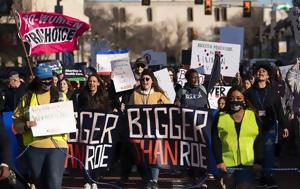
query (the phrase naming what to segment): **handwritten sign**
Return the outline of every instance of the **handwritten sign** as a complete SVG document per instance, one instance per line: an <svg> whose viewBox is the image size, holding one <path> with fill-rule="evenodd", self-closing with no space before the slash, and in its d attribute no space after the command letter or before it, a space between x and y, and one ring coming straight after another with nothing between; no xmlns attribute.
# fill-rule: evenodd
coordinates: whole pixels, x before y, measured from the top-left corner
<svg viewBox="0 0 300 189"><path fill-rule="evenodd" d="M179 69L179 71L177 73L177 83L181 85L182 86L184 86L187 81L185 77L185 73L188 71L185 69ZM205 75L199 74L199 83L202 84L203 84L205 79Z"/></svg>
<svg viewBox="0 0 300 189"><path fill-rule="evenodd" d="M240 45L235 44L223 43L210 42L200 41L194 40L192 44L192 49L191 68L199 68L201 69L198 69L204 71L199 73L203 74L207 74L210 75L213 67L214 61L215 51L220 51L221 55L220 64L221 62L221 74L224 76L234 77L237 72L239 71L240 55Z"/></svg>
<svg viewBox="0 0 300 189"><path fill-rule="evenodd" d="M157 79L159 85L163 90L171 102L174 102L176 94L174 88L173 84L169 75L167 68L154 72L154 74Z"/></svg>
<svg viewBox="0 0 300 189"><path fill-rule="evenodd" d="M76 121L74 115L73 102L71 101L67 101L65 102L61 102L53 103L42 105L30 107L29 112L31 121L36 121L38 126L32 127L32 132L34 137L41 136L46 136L60 134L75 132L76 130Z"/></svg>
<svg viewBox="0 0 300 189"><path fill-rule="evenodd" d="M117 60L111 61L112 74L112 78L116 92L119 92L131 89L133 89L134 85L136 82L128 59L120 59L122 60Z"/></svg>
<svg viewBox="0 0 300 189"><path fill-rule="evenodd" d="M111 61L122 59L129 59L129 55L127 50L114 50L112 51L103 51L97 52L96 61L96 69L98 74L107 75L111 74Z"/></svg>
<svg viewBox="0 0 300 189"><path fill-rule="evenodd" d="M222 97L226 96L228 92L231 87L232 86L215 86L212 91L208 94L208 99L210 106L211 109L218 109L218 105L217 102L220 97Z"/></svg>

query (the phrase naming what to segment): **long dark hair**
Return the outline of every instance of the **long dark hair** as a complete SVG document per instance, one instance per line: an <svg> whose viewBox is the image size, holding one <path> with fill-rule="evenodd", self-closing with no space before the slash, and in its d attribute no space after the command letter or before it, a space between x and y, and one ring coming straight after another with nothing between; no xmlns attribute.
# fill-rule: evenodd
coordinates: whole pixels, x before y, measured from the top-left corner
<svg viewBox="0 0 300 189"><path fill-rule="evenodd" d="M99 83L100 84L97 88L97 91L95 95L106 96L107 94L106 90L105 89L105 85L102 79L100 79L100 77L96 74L92 74L88 76L84 89L86 91L87 91L91 92L89 87L88 84L89 81L91 77L95 77Z"/></svg>
<svg viewBox="0 0 300 189"><path fill-rule="evenodd" d="M245 106L244 109L249 109L254 111L254 108L251 103L246 96L245 93L246 90L242 87L240 86L234 86L228 91L225 103L224 111L228 113L231 113L230 106L230 97L234 91L237 91L241 93L244 97L245 102Z"/></svg>
<svg viewBox="0 0 300 189"><path fill-rule="evenodd" d="M83 90L80 94L78 98L79 98L79 103L78 101L79 108L93 110L95 110L108 113L111 111L111 101L108 96L108 93L105 88L104 84L101 80L98 75L94 74L93 74L88 77L88 78L85 86ZM96 77L98 81L100 84L97 88L97 92L92 96L90 89L88 86L88 82L89 80L92 76Z"/></svg>
<svg viewBox="0 0 300 189"><path fill-rule="evenodd" d="M152 71L148 69L144 69L144 70L141 75L141 77L142 79L144 75L147 75L151 77L152 81L152 88L153 88L155 92L160 92L165 95L164 91L159 87L157 79L154 75Z"/></svg>

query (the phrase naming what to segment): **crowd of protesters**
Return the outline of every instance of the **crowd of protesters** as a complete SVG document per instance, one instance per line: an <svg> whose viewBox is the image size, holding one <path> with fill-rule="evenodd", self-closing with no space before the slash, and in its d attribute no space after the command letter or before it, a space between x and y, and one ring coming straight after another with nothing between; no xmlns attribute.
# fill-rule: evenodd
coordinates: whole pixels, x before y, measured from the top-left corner
<svg viewBox="0 0 300 189"><path fill-rule="evenodd" d="M85 84L63 78L63 74L54 75L50 67L45 64L41 64L35 68L35 78L29 83L24 82L17 72L10 73L5 89L1 90L1 112L13 112L13 123L17 138L23 148L29 146L24 155L29 169L31 181L37 189L57 189L61 188L67 149L67 135L56 135L45 137L33 137L30 128L37 124L33 121L29 121L28 112L29 107L62 101L73 100L74 108L79 110L84 109L107 113L119 112L124 113L127 105L160 104L174 104L180 107L201 108L210 108L208 99L207 82L200 84L198 70L190 69L185 73L186 83L183 87L177 83L177 72L169 66L168 72L176 92L175 102L171 102L160 87L153 73L149 68L144 58L140 58L135 61L133 71L136 81L134 89L118 93L114 90L114 83L110 77L98 75L94 69L86 71L86 80ZM226 97L220 97L218 101L218 113L216 113L211 132L212 150L216 162L215 166L220 172L211 177L220 178L220 185L224 188L253 188L255 183L255 175L260 175L259 185L274 188L278 187L274 179L272 168L274 168L275 160L276 142L291 135L296 146L295 153L300 156L300 81L300 60L297 60L287 73L285 83L278 68L269 64L256 64L247 75L241 75L237 73L235 78L223 78L216 84L232 86ZM142 165L137 165L138 172L143 180L142 188L158 188L159 176L159 169ZM4 182L9 175L9 168L11 164L8 151L9 142L1 130L1 147L0 184L7 185ZM124 154L121 158L121 181L126 181L130 173L132 164L131 158ZM193 168L187 171L191 179L199 178L204 179L206 174ZM291 90L284 110L281 101L285 95L286 85ZM85 189L96 189L97 185L86 179ZM120 151L123 152L130 149L129 143L122 143ZM101 172L93 171L94 178L101 179ZM207 186L203 183L202 188Z"/></svg>

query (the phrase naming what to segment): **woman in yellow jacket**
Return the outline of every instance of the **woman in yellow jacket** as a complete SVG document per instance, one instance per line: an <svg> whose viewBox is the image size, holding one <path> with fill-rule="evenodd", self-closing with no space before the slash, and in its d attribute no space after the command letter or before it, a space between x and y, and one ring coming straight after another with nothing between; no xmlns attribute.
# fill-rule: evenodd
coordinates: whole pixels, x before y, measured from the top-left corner
<svg viewBox="0 0 300 189"><path fill-rule="evenodd" d="M158 85L157 80L154 75L150 70L146 69L142 72L140 80L140 86L136 89L134 91L130 98L129 103L127 104L132 105L155 104L171 104L170 100L166 97L163 91ZM145 188L153 189L157 188L157 184L159 175L159 169L157 168L152 168L145 166L141 166L143 167L139 167L141 173L144 181L146 185Z"/></svg>
<svg viewBox="0 0 300 189"><path fill-rule="evenodd" d="M227 174L223 181L227 188L253 188L254 177L253 170L260 171L263 157L262 146L262 140L259 121L256 117L255 113L250 108L249 104L245 98L242 87L233 87L228 91L224 112L220 112L218 118L214 123L212 127L212 136L213 150L217 163L217 168L222 172ZM232 173L229 168L236 168ZM226 182L232 180L235 182Z"/></svg>
<svg viewBox="0 0 300 189"><path fill-rule="evenodd" d="M16 132L23 135L23 144L28 147L24 154L27 161L34 184L37 189L61 189L67 148L67 137L65 134L40 137L34 137L32 134L31 127L37 126L35 121L29 121L29 108L35 106L47 104L62 101L66 101L67 97L64 93L60 93L56 88L52 86L52 69L46 64L42 64L36 67L35 73L36 77L29 85L29 91L23 96L19 105L14 112L13 117L13 121Z"/></svg>

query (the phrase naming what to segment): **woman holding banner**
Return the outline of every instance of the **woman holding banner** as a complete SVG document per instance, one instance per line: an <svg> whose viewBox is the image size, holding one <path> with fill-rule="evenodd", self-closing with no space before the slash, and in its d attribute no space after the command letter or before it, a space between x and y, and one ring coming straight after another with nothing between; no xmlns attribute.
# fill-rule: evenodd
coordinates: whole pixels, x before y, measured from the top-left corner
<svg viewBox="0 0 300 189"><path fill-rule="evenodd" d="M108 97L108 94L105 88L104 82L101 80L97 74L92 74L87 77L87 82L84 88L80 93L78 97L78 109L81 110L89 110L104 113L111 113L112 111L112 107L110 101ZM91 177L92 176L95 181L100 180L103 174L100 169L96 169L91 171L90 172ZM86 182L84 186L84 189L97 189L98 187L96 183L89 183L90 181L86 177Z"/></svg>
<svg viewBox="0 0 300 189"><path fill-rule="evenodd" d="M34 137L30 128L36 126L36 122L29 119L29 111L30 107L68 100L64 93L60 93L56 88L52 86L52 69L46 64L41 64L36 67L35 74L36 76L29 86L29 91L23 96L19 105L14 112L13 117L13 122L16 132L23 135L23 143L27 147L24 153L28 161L31 174L34 184L37 189L61 189L64 170L64 165L68 146L67 141L67 134L45 136L41 137Z"/></svg>
<svg viewBox="0 0 300 189"><path fill-rule="evenodd" d="M170 104L170 101L166 96L163 91L158 85L157 79L155 78L154 74L150 70L146 69L142 72L140 79L140 81L141 85L136 89L135 90L131 96L128 104L131 105L158 104ZM159 176L159 168L152 168L146 165L139 165L139 170L143 180L145 182L146 186L147 189L153 189L158 188L157 185L158 180Z"/></svg>
<svg viewBox="0 0 300 189"><path fill-rule="evenodd" d="M213 149L217 163L217 168L222 172L226 174L223 178L223 184L225 184L227 188L253 188L254 176L252 168L256 171L261 170L261 165L263 157L262 146L262 139L260 125L254 111L252 111L243 93L243 88L236 86L230 89L227 96L224 112L220 112L218 117L212 126L212 137Z"/></svg>

